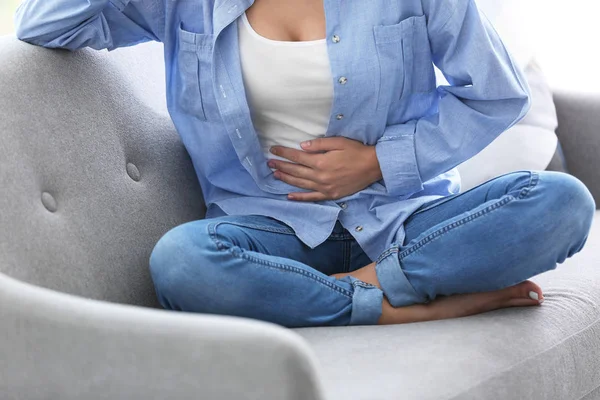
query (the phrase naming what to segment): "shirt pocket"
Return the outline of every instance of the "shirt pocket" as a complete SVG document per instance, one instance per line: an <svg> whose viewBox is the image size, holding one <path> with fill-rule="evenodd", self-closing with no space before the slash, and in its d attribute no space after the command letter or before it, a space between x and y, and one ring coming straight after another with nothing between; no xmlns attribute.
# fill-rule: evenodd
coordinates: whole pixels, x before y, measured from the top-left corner
<svg viewBox="0 0 600 400"><path fill-rule="evenodd" d="M380 77L377 110L411 94L429 92L435 87L435 78L428 37L425 15L409 17L395 24L389 25L374 25L374 34L380 70Z"/></svg>
<svg viewBox="0 0 600 400"><path fill-rule="evenodd" d="M203 99L203 92L212 89L211 68L212 62L213 34L206 34L196 33L183 29L181 23L178 28L178 42L179 48L177 56L178 67L177 70L177 101L178 105L182 111L204 121L206 120L205 103Z"/></svg>
<svg viewBox="0 0 600 400"><path fill-rule="evenodd" d="M390 25L375 25L373 31L379 67L379 90L376 108L378 110L382 107L389 104L395 99L401 97L404 87L405 70L404 65L404 59L403 36L405 28L405 21L399 23Z"/></svg>
<svg viewBox="0 0 600 400"><path fill-rule="evenodd" d="M427 27L426 15L409 17L405 22L406 26L403 44L405 56L405 86L403 94L410 95L429 93L436 88L436 81Z"/></svg>

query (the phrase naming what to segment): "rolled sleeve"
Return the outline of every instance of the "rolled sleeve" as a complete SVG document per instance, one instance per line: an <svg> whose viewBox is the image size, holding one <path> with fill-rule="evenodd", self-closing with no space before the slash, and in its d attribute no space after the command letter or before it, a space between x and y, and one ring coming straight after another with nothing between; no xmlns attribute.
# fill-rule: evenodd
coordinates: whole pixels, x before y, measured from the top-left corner
<svg viewBox="0 0 600 400"><path fill-rule="evenodd" d="M74 50L86 47L111 50L148 41L162 41L164 37L164 7L158 2L149 2L142 0L63 0L59 1L37 0L24 0L18 7L14 16L17 38L26 42L48 48L59 48Z"/></svg>
<svg viewBox="0 0 600 400"><path fill-rule="evenodd" d="M384 182L389 195L393 196L398 195L417 192L423 189L423 184L417 163L414 138L415 138L414 124L391 125L386 130L385 135L379 139L375 146L377 156L380 166Z"/></svg>

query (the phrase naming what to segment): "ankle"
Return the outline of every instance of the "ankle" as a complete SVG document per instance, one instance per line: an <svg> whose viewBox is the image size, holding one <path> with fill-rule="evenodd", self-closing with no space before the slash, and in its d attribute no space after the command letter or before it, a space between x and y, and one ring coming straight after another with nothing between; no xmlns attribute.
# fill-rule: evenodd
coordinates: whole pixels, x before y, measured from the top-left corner
<svg viewBox="0 0 600 400"><path fill-rule="evenodd" d="M354 271L348 274L362 281L373 285L381 289L381 286L377 277L375 267L376 263L371 263L366 266Z"/></svg>

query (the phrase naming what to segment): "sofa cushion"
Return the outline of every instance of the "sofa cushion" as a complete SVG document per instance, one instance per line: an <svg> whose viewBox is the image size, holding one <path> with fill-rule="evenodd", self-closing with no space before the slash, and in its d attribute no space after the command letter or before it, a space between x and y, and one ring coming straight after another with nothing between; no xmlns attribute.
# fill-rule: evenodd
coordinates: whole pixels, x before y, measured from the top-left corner
<svg viewBox="0 0 600 400"><path fill-rule="evenodd" d="M9 36L0 38L0 186L0 272L29 283L68 293L101 300L149 306L158 306L148 267L150 252L160 237L173 226L204 216L204 207L201 190L191 162L166 110L162 43L148 43L111 52L86 49L74 52L46 49L28 44Z"/></svg>
<svg viewBox="0 0 600 400"><path fill-rule="evenodd" d="M483 399L489 400L524 399L579 399L587 395L586 399L600 399L598 363L600 359L600 211L597 212L590 235L582 251L567 259L555 269L531 278L544 289L545 302L540 306L503 309L464 318L398 325L313 328L299 328L294 330L310 343L323 367L323 380L332 399L370 400L400 398L404 400Z"/></svg>

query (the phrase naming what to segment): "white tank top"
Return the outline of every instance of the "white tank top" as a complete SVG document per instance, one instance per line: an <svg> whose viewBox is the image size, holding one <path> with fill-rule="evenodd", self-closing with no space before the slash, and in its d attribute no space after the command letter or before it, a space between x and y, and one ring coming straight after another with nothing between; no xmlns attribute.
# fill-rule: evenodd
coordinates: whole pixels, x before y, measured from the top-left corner
<svg viewBox="0 0 600 400"><path fill-rule="evenodd" d="M276 41L261 36L253 29L244 13L238 20L238 33L241 67L245 90L253 124L257 133L264 153L267 158L283 159L269 152L270 146L279 145L299 149L302 141L325 136L331 111L333 96L333 85L327 49L326 39L307 41Z"/></svg>

